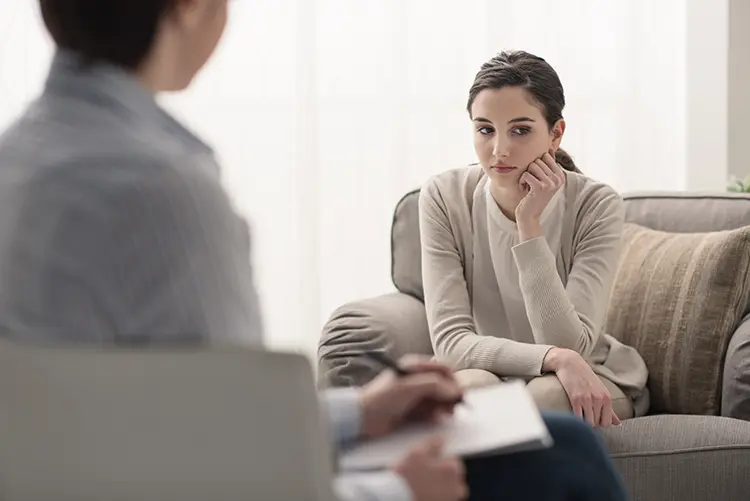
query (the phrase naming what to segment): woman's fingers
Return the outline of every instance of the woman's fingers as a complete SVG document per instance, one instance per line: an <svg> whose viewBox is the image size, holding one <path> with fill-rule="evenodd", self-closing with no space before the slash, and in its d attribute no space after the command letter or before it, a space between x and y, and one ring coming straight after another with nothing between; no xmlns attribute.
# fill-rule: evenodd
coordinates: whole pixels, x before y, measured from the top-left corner
<svg viewBox="0 0 750 501"><path fill-rule="evenodd" d="M592 417L594 426L599 427L602 422L602 416L604 409L602 409L606 406L601 399L594 399L592 403L592 407L593 413Z"/></svg>
<svg viewBox="0 0 750 501"><path fill-rule="evenodd" d="M574 401L571 402L572 406L574 415L582 419L584 419L584 414L583 407L580 402Z"/></svg>
<svg viewBox="0 0 750 501"><path fill-rule="evenodd" d="M555 191L561 184L560 179L553 173L550 167L545 164L545 162L540 159L536 159L529 167L528 172L532 173L540 182L545 189L549 191Z"/></svg>
<svg viewBox="0 0 750 501"><path fill-rule="evenodd" d="M538 159L531 163L528 170L535 178L539 180L542 185L546 187L553 187L554 181L550 175L551 173L541 160Z"/></svg>
<svg viewBox="0 0 750 501"><path fill-rule="evenodd" d="M540 169L551 182L555 182L559 180L555 174L553 169L555 165L554 161L548 153L543 156L543 157L536 161L536 162ZM549 159L553 161L552 165L548 164Z"/></svg>
<svg viewBox="0 0 750 501"><path fill-rule="evenodd" d="M553 176L559 181L560 185L564 184L565 178L565 174L563 170L554 157L554 155L549 153L545 153L542 157L542 159L549 168Z"/></svg>
<svg viewBox="0 0 750 501"><path fill-rule="evenodd" d="M601 415L601 410L597 411L597 403L590 393L582 392L570 398L571 405L575 415L579 416L587 422L593 427L598 426Z"/></svg>
<svg viewBox="0 0 750 501"><path fill-rule="evenodd" d="M594 414L592 400L588 394L580 393L570 399L572 408L575 415L588 422L593 426L594 424L593 418Z"/></svg>
<svg viewBox="0 0 750 501"><path fill-rule="evenodd" d="M596 414L595 411L595 405L591 399L586 399L588 400L583 402L583 412L585 420L593 427L597 425L597 421L595 419Z"/></svg>
<svg viewBox="0 0 750 501"><path fill-rule="evenodd" d="M621 420L620 419L614 411L613 409L612 412L613 419L612 420L612 424L616 426L621 424Z"/></svg>
<svg viewBox="0 0 750 501"><path fill-rule="evenodd" d="M603 406L601 414L601 418L599 422L601 427L609 427L613 425L615 416L612 408L611 403Z"/></svg>
<svg viewBox="0 0 750 501"><path fill-rule="evenodd" d="M520 180L522 184L526 183L532 191L537 192L543 191L544 187L541 183L538 178L536 178L531 172L526 172L521 176Z"/></svg>

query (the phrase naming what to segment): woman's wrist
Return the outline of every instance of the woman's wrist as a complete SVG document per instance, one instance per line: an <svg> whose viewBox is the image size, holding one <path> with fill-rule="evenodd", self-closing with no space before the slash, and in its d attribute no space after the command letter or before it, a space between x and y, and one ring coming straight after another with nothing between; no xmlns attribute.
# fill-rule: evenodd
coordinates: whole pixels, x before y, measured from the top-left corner
<svg viewBox="0 0 750 501"><path fill-rule="evenodd" d="M521 243L532 239L544 236L540 225L539 219L531 218L533 219L525 220L518 219L516 223L517 225L519 235L519 239Z"/></svg>
<svg viewBox="0 0 750 501"><path fill-rule="evenodd" d="M558 370L569 362L572 356L578 354L571 350L557 347L552 347L547 353L543 361L542 368L542 373L556 373Z"/></svg>

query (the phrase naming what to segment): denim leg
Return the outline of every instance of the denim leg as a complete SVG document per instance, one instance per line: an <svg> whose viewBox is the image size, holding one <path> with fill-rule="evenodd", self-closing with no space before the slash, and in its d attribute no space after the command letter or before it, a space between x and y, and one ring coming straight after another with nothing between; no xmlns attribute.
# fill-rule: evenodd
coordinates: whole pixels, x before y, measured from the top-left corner
<svg viewBox="0 0 750 501"><path fill-rule="evenodd" d="M466 461L467 477L470 490L470 501L514 501L518 500L557 501L575 500L580 501L626 501L627 496L621 480L614 468L599 438L590 426L578 418L568 414L543 413L544 420L554 440L554 447L544 450L470 459Z"/></svg>

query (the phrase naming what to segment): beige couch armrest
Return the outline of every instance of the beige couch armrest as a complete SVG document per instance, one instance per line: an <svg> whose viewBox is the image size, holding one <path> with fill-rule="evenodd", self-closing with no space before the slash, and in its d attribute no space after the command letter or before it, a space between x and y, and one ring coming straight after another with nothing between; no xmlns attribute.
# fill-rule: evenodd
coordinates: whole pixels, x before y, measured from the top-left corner
<svg viewBox="0 0 750 501"><path fill-rule="evenodd" d="M744 317L730 340L724 364L721 409L721 415L750 421L750 315Z"/></svg>
<svg viewBox="0 0 750 501"><path fill-rule="evenodd" d="M421 301L403 293L394 293L349 303L337 309L324 327L318 349L318 379L320 387L361 386L369 381L382 369L361 355L366 352L373 351L384 352L396 359L406 354L433 354L427 323L424 305Z"/></svg>

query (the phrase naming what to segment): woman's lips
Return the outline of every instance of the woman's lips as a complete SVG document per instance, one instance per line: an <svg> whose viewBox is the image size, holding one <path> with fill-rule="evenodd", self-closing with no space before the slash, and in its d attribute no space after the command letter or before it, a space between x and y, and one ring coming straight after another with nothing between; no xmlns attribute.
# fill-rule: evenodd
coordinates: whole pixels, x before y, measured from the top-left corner
<svg viewBox="0 0 750 501"><path fill-rule="evenodd" d="M507 173L512 171L516 169L516 167L503 165L496 165L491 167L492 170L499 173Z"/></svg>

